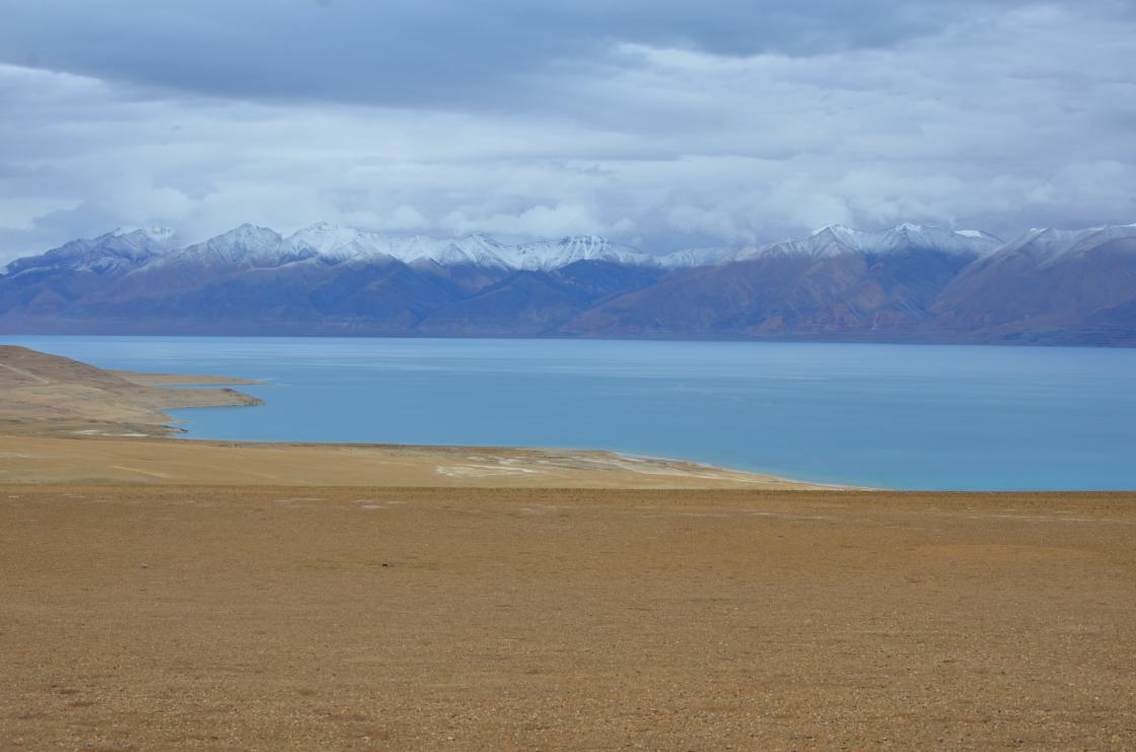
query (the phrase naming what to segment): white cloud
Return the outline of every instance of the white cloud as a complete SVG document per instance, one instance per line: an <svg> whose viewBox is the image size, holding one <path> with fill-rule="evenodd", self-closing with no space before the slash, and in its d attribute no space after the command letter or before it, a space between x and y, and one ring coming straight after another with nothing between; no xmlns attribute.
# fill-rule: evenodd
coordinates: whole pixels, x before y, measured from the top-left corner
<svg viewBox="0 0 1136 752"><path fill-rule="evenodd" d="M1102 12L1098 3L986 6L935 30L873 47L838 48L804 56L772 52L731 56L615 39L603 60L566 60L533 73L539 84L507 107L440 110L212 97L12 66L0 66L0 261L120 224L167 223L194 240L249 220L286 231L318 219L392 230L550 235L600 231L662 251L684 244L747 243L776 239L831 222L876 226L907 220L973 226L1005 234L1027 225L1074 226L1136 220L1136 47L1136 19Z"/></svg>
<svg viewBox="0 0 1136 752"><path fill-rule="evenodd" d="M588 208L577 204L551 206L541 205L529 207L515 214L498 213L487 216L469 215L464 209L447 214L440 223L441 227L459 234L481 232L540 237L552 237L580 233L595 233L608 229L594 217Z"/></svg>

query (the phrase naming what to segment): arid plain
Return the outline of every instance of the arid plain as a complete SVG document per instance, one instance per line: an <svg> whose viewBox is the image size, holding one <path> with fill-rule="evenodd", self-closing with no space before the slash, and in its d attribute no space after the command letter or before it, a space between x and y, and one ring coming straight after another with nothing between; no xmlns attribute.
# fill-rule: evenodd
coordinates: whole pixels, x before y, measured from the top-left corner
<svg viewBox="0 0 1136 752"><path fill-rule="evenodd" d="M584 452L225 444L164 439L162 408L181 403L153 379L98 373L140 386L140 392L85 371L5 351L0 462L0 749L152 750L473 749L1136 749L1136 494L922 494L836 490L692 465ZM243 403L241 395L204 390L197 400Z"/></svg>

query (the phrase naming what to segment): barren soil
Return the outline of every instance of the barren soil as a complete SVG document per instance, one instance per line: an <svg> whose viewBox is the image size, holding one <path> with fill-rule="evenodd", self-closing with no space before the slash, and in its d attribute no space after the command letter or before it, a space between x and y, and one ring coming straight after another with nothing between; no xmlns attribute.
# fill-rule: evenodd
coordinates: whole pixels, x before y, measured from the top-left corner
<svg viewBox="0 0 1136 752"><path fill-rule="evenodd" d="M475 750L1136 749L1136 494L924 494L802 490L807 484L679 462L588 452L448 447L246 444L150 438L168 430L163 408L193 400L243 403L234 391L166 389L185 377L111 373L14 347L0 350L0 750Z"/></svg>
<svg viewBox="0 0 1136 752"><path fill-rule="evenodd" d="M229 388L172 388L167 385L250 383L246 380L216 376L178 376L167 374L140 374L99 369L77 361L16 346L0 345L0 433L27 435L119 435L163 436L174 432L171 419L163 410L187 407L249 406L260 404L260 400Z"/></svg>
<svg viewBox="0 0 1136 752"><path fill-rule="evenodd" d="M274 444L134 438L70 438L0 435L0 483L57 483L242 484L489 487L584 488L746 488L763 489L820 488L812 484L670 460L636 458L605 452L471 447L424 447L393 445Z"/></svg>
<svg viewBox="0 0 1136 752"><path fill-rule="evenodd" d="M936 495L735 491L663 491L23 485L0 487L0 749L139 750L868 749L1136 749L1136 498L1130 495Z"/></svg>

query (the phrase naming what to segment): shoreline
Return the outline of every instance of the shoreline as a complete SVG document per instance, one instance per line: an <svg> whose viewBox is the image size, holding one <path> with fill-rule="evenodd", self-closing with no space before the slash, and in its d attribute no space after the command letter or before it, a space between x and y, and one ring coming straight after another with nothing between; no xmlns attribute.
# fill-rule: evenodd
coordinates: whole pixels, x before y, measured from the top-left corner
<svg viewBox="0 0 1136 752"><path fill-rule="evenodd" d="M175 483L209 485L269 484L536 488L739 488L837 490L844 488L676 459L640 456L603 450L365 443L255 442L177 437L180 421L167 410L210 407L252 407L263 401L225 385L261 384L257 380L219 375L204 376L100 369L78 361L16 346L0 346L0 459L0 483Z"/></svg>
<svg viewBox="0 0 1136 752"><path fill-rule="evenodd" d="M1063 493L1126 492L1130 489L904 489L805 479L769 472L728 467L703 461L612 450L494 445L402 444L387 442L331 442L284 440L236 440L187 436L191 416L171 416L170 410L261 405L264 401L231 387L267 383L246 377L100 369L81 362L12 345L0 345L0 457L7 460L0 469L0 481L20 482L83 481L134 483L173 475L187 483L212 483L206 472L188 468L207 454L213 463L222 459L213 456L221 446L254 461L255 471L228 473L219 483L254 483L282 476L292 483L341 485L350 483L453 487L463 481L469 486L614 488L721 487L927 493ZM20 448L33 439L131 442L172 440L179 448L114 446L143 461L150 469L145 472L117 472L109 448L80 448L68 443L40 451L52 457L73 456L76 469L90 465L89 457L102 457L107 466L67 472L57 464L48 471ZM264 468L266 452L294 454L301 465L322 457L325 463L347 463L344 473L336 475L333 468L313 468L313 478L279 470L289 462L282 455ZM364 473L350 453L368 452L378 466ZM180 470L171 474L154 464L171 462Z"/></svg>
<svg viewBox="0 0 1136 752"><path fill-rule="evenodd" d="M154 437L167 436L178 430L167 410L196 407L257 406L263 401L222 384L254 383L246 379L209 375L152 374L105 370L68 358L45 353L18 346L0 345L0 433L37 436L95 436L104 434Z"/></svg>
<svg viewBox="0 0 1136 752"><path fill-rule="evenodd" d="M837 492L864 489L818 484L676 460L636 457L608 451L527 448L338 443L250 442L127 435L36 436L0 434L0 483L57 484L151 484L215 486L256 485L488 488L697 489L809 490Z"/></svg>

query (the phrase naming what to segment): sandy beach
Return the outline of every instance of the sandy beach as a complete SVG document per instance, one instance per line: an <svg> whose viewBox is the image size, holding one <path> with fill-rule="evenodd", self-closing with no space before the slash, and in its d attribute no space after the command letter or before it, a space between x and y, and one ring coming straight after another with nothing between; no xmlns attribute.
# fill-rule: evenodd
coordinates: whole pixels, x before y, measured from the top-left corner
<svg viewBox="0 0 1136 752"><path fill-rule="evenodd" d="M1132 749L1136 742L1136 494L923 494L809 488L809 484L679 462L630 458L605 452L342 445L236 444L171 439L164 408L184 400L168 387L187 377L119 374L7 352L0 403L0 749L394 750L759 749ZM239 392L192 389L221 404L249 404ZM211 376L195 383L234 384L229 377Z"/></svg>

